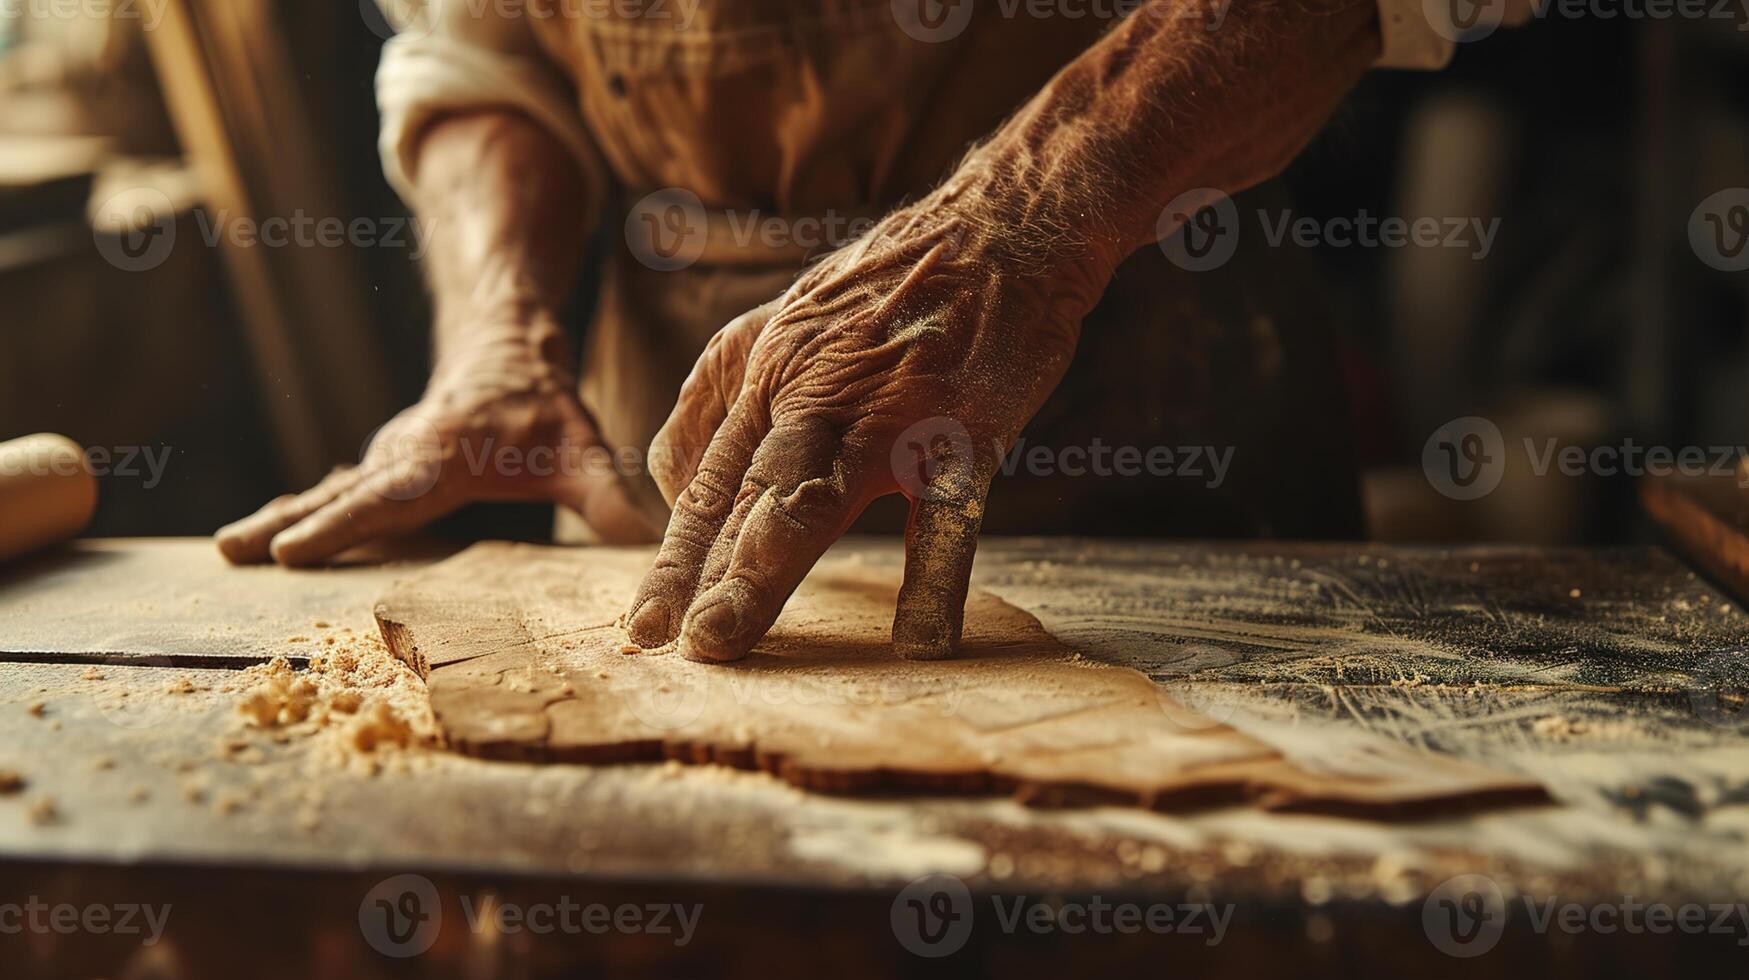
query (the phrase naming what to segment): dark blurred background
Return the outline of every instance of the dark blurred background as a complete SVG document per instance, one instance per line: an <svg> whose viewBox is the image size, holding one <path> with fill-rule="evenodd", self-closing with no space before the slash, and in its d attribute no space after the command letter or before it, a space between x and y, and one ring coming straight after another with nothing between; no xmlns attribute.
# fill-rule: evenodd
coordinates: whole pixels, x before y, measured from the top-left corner
<svg viewBox="0 0 1749 980"><path fill-rule="evenodd" d="M149 446L172 453L161 486L144 474L105 476L95 535L203 534L357 456L371 430L419 394L428 363L427 308L410 229L394 244L267 248L207 240L232 215L362 219L386 234L407 214L380 174L372 77L386 26L356 0L168 0L136 6L92 3L78 16L31 16L27 0L0 6L0 439L54 430L90 446ZM1542 479L1509 467L1502 489L1477 506L1457 508L1430 487L1420 464L1427 434L1450 418L1485 413L1511 441L1556 436L1564 443L1734 446L1749 441L1745 277L1703 264L1686 235L1691 212L1712 193L1749 183L1749 43L1734 20L1547 19L1461 48L1445 73L1374 72L1286 178L1297 214L1474 215L1502 219L1488 262L1454 249L1319 248L1318 257L1349 343L1347 362L1374 536L1389 539L1611 542L1646 537L1627 479ZM460 518L506 535L546 524L539 512L498 508ZM133 218L166 207L176 215L170 244Z"/></svg>

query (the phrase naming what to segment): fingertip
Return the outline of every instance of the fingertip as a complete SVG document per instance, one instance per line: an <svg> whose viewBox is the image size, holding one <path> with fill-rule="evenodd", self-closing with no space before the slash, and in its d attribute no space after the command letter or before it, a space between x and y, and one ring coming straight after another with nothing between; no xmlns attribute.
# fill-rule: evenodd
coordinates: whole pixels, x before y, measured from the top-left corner
<svg viewBox="0 0 1749 980"><path fill-rule="evenodd" d="M309 566L318 562L328 555L312 546L313 533L301 530L301 525L276 534L269 545L269 552L274 562L280 565L292 568Z"/></svg>
<svg viewBox="0 0 1749 980"><path fill-rule="evenodd" d="M746 597L726 595L729 590L720 587L705 595L687 616L680 632L679 651L688 660L718 663L742 659L750 651L752 643L747 641L742 628L745 617L742 604Z"/></svg>
<svg viewBox="0 0 1749 980"><path fill-rule="evenodd" d="M918 661L939 661L953 658L957 652L959 641L958 631L953 624L943 621L943 617L908 614L902 611L895 619L892 638L896 655L905 660Z"/></svg>
<svg viewBox="0 0 1749 980"><path fill-rule="evenodd" d="M679 628L669 603L661 597L653 597L645 600L635 608L627 621L627 632L632 642L645 649L652 649L664 646L676 638Z"/></svg>
<svg viewBox="0 0 1749 980"><path fill-rule="evenodd" d="M268 550L256 540L252 540L239 526L240 522L222 527L214 535L214 542L221 555L231 564L238 565L261 563L269 557Z"/></svg>

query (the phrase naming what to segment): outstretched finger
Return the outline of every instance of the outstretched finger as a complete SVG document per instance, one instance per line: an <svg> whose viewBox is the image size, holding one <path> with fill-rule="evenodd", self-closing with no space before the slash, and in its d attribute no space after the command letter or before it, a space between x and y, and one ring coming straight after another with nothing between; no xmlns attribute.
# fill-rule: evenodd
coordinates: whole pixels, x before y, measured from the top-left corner
<svg viewBox="0 0 1749 980"><path fill-rule="evenodd" d="M919 493L915 493L906 534L906 563L893 626L894 651L905 660L937 660L952 657L962 636L965 604L986 502L996 467L989 454L976 451L970 442L952 448L947 455L933 460L932 472Z"/></svg>
<svg viewBox="0 0 1749 980"><path fill-rule="evenodd" d="M275 536L326 506L355 485L358 479L356 467L343 467L333 471L314 487L300 494L282 496L271 501L253 514L219 529L214 536L221 555L236 565L270 561L270 544Z"/></svg>
<svg viewBox="0 0 1749 980"><path fill-rule="evenodd" d="M313 565L357 545L381 537L409 532L455 509L462 502L418 474L373 468L373 472L363 473L354 485L330 503L274 537L269 546L274 561L290 567Z"/></svg>
<svg viewBox="0 0 1749 980"><path fill-rule="evenodd" d="M683 615L693 599L704 564L735 504L736 495L751 464L759 441L759 426L754 409L743 399L733 408L717 432L684 490L673 500L673 508L658 556L641 584L626 618L626 629L632 642L647 649L662 647L678 638Z"/></svg>
<svg viewBox="0 0 1749 980"><path fill-rule="evenodd" d="M690 660L729 661L745 657L773 625L786 602L832 542L842 535L869 501L865 450L852 439L843 439L824 427L804 424L776 428L759 449L742 491L742 501L752 500L739 527L726 529L711 563L726 566L721 578L699 594L685 618L679 638L679 651Z"/></svg>

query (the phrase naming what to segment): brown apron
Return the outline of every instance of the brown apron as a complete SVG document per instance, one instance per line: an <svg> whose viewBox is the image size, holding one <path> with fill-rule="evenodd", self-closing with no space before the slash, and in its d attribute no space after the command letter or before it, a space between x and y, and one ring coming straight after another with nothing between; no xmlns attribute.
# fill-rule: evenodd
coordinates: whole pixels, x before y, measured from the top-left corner
<svg viewBox="0 0 1749 980"><path fill-rule="evenodd" d="M691 23L680 30L678 0L641 17L611 17L628 4L544 0L548 16L534 18L541 45L577 85L579 110L616 186L607 215L614 245L585 347L583 397L612 446L646 447L672 408L677 391L709 337L730 319L781 294L808 258L808 248L745 238L751 222L777 216L789 228L848 228L852 216L876 215L933 187L972 143L988 134L1109 25L1096 18L1002 17L999 4L979 4L962 33L938 44L916 40L898 26L892 0L702 0ZM1252 234L1222 269L1197 274L1178 269L1155 247L1133 255L1088 320L1069 376L1023 435L1013 470L997 480L984 526L989 533L1355 537L1362 529L1348 426L1329 329L1296 249L1266 248ZM715 241L724 227L743 233L733 248L708 247L681 268L653 268L636 222L620 227L627 205L668 187L694 193ZM879 504L860 527L885 530L902 522L903 509ZM659 507L653 483L634 476L637 494ZM1114 454L1123 446L1134 449L1120 472ZM1210 451L1228 460L1218 481ZM1104 446L1104 476L1091 461Z"/></svg>

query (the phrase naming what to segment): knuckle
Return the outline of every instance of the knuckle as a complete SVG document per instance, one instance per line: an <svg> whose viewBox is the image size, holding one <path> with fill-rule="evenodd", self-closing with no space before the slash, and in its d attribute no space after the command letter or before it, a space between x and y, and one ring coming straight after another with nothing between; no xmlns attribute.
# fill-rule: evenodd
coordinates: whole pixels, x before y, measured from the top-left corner
<svg viewBox="0 0 1749 980"><path fill-rule="evenodd" d="M836 524L843 512L845 496L841 487L824 478L816 478L801 482L792 490L786 493L774 489L769 495L773 512L804 530L821 530Z"/></svg>
<svg viewBox="0 0 1749 980"><path fill-rule="evenodd" d="M701 467L676 501L676 508L703 518L715 517L727 509L728 502L734 498L735 484L724 474L711 467Z"/></svg>

